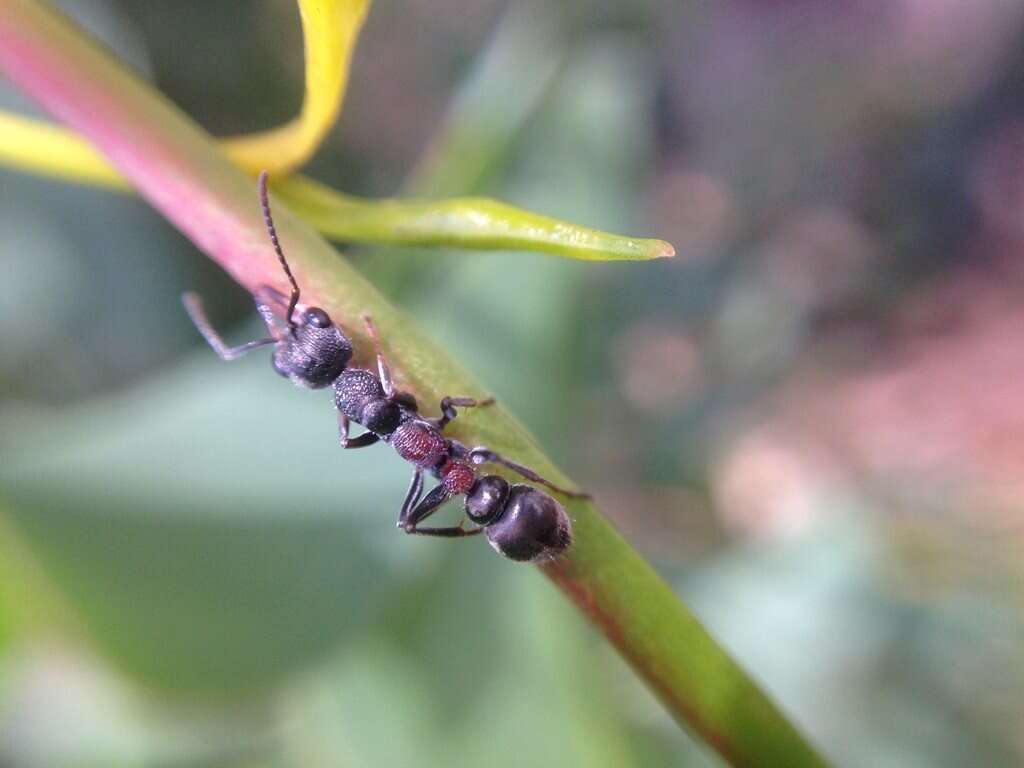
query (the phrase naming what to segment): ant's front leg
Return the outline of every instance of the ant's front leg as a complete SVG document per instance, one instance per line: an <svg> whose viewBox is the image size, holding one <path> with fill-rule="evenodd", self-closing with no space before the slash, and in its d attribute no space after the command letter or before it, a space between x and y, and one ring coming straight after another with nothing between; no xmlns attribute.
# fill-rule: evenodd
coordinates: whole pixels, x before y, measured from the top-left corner
<svg viewBox="0 0 1024 768"><path fill-rule="evenodd" d="M468 397L444 397L440 402L441 417L432 421L438 429L442 429L449 423L456 418L458 414L455 407L485 407L491 405L495 402L495 398L491 397L480 400Z"/></svg>
<svg viewBox="0 0 1024 768"><path fill-rule="evenodd" d="M234 347L227 346L210 322L203 308L200 297L195 292L187 292L182 295L182 302L193 323L210 346L222 360L229 361L234 360L242 356L252 349L276 343L277 339L273 337L259 339Z"/></svg>
<svg viewBox="0 0 1024 768"><path fill-rule="evenodd" d="M380 438L377 434L368 431L354 438L349 438L349 418L338 410L338 428L339 442L344 449L352 449L370 446L378 442Z"/></svg>
<svg viewBox="0 0 1024 768"><path fill-rule="evenodd" d="M469 450L468 455L469 460L475 465L487 463L495 463L508 468L525 478L533 482L538 483L568 497L588 499L592 498L591 494L585 492L566 489L549 481L531 469L508 459L500 454L485 447L479 446Z"/></svg>

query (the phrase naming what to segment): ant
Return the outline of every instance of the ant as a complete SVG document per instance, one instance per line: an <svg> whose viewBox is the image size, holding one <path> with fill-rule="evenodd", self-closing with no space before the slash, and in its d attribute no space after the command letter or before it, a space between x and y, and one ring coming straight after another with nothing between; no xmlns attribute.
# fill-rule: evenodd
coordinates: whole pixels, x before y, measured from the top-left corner
<svg viewBox="0 0 1024 768"><path fill-rule="evenodd" d="M292 288L288 299L268 285L256 290L256 307L270 335L235 347L227 346L207 319L198 295L188 292L181 298L193 323L220 358L230 362L256 348L273 344L272 364L276 372L300 386L313 389L333 387L338 417L339 439L343 448L363 448L382 440L392 444L401 457L415 466L414 475L399 516L398 526L408 533L442 537L462 537L486 532L490 544L498 552L514 560L542 560L557 556L571 544L571 524L562 506L545 493L525 484L510 485L499 475L478 476L477 465L495 462L567 496L588 498L588 494L559 488L528 468L484 447L469 448L442 435L443 428L457 416L456 407L486 406L494 402L493 398L444 397L440 404L441 416L433 419L420 416L414 395L396 390L373 323L367 314L363 318L376 351L378 373L348 366L353 354L353 344L323 309L309 306L296 315L301 292L282 250L271 213L265 171L259 176L258 189L265 224L276 254ZM465 513L477 527L466 530L462 526L422 528L418 525L451 498L465 494ZM423 497L423 471L429 471L442 482ZM348 436L350 421L365 427L368 431L352 439ZM285 308L285 328L278 327L273 308Z"/></svg>

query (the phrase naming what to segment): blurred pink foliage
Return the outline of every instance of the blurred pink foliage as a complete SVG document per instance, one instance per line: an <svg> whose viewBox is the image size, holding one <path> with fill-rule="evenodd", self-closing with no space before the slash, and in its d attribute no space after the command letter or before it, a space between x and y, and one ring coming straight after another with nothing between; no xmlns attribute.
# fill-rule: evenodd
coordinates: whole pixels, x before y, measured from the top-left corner
<svg viewBox="0 0 1024 768"><path fill-rule="evenodd" d="M726 518L742 527L759 531L788 530L795 520L806 522L811 516L809 494L845 484L865 485L901 494L912 488L911 497L958 511L976 525L1024 533L1024 335L1024 281L977 270L965 270L908 301L894 317L872 353L858 367L842 372L812 368L787 381L769 418L738 440L720 469L716 485Z"/></svg>

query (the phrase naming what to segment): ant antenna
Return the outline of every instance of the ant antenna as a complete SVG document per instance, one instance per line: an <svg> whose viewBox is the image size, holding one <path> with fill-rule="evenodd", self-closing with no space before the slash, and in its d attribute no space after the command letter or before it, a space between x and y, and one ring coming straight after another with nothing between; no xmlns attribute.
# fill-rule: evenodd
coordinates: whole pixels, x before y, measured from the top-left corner
<svg viewBox="0 0 1024 768"><path fill-rule="evenodd" d="M293 314L298 302L300 294L300 289L283 253L272 217L269 202L267 185L268 179L268 172L264 170L259 174L258 185L258 191L266 227L275 251L292 287L287 310L286 318L290 329L294 331L296 324L293 319Z"/></svg>

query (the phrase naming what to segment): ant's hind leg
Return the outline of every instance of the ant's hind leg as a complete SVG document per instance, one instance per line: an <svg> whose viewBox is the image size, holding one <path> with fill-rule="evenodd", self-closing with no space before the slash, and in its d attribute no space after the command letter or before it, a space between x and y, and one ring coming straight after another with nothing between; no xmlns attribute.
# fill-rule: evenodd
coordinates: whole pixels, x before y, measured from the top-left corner
<svg viewBox="0 0 1024 768"><path fill-rule="evenodd" d="M423 484L423 471L420 469L416 469L401 508L396 527L405 528L413 508L417 505L422 496Z"/></svg>
<svg viewBox="0 0 1024 768"><path fill-rule="evenodd" d="M406 532L410 534L448 538L459 538L477 535L483 532L485 528L479 527L467 529L460 526L452 526L436 528L431 527L425 528L407 528Z"/></svg>
<svg viewBox="0 0 1024 768"><path fill-rule="evenodd" d="M410 534L449 538L457 538L475 535L483 532L483 527L466 529L461 526L419 528L418 524L433 514L451 497L444 485L435 486L424 498L422 494L423 484L423 471L417 468L403 504L397 526Z"/></svg>
<svg viewBox="0 0 1024 768"><path fill-rule="evenodd" d="M530 468L507 459L500 454L484 447L473 447L468 454L469 460L475 465L487 463L494 463L508 468L530 481L543 485L563 495L574 498L589 499L593 497L587 492L570 490L557 485L544 478Z"/></svg>
<svg viewBox="0 0 1024 768"><path fill-rule="evenodd" d="M441 400L440 407L443 416L433 421L438 429L442 429L449 423L456 418L458 414L455 407L485 407L491 405L495 402L495 398L491 397L480 400L468 397L445 397Z"/></svg>
<svg viewBox="0 0 1024 768"><path fill-rule="evenodd" d="M191 320L210 346L222 360L229 361L239 358L252 349L276 343L276 338L271 337L256 340L234 347L228 347L209 321L198 295L192 292L187 292L182 295L182 301Z"/></svg>
<svg viewBox="0 0 1024 768"><path fill-rule="evenodd" d="M450 497L444 486L438 485L423 498L423 470L417 469L408 490L396 526L411 534L444 537L462 537L479 533L484 529L480 528L466 530L461 526L421 528L416 526L438 510Z"/></svg>

